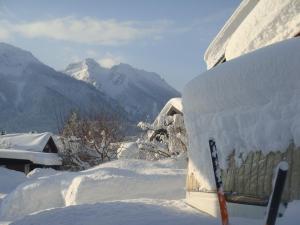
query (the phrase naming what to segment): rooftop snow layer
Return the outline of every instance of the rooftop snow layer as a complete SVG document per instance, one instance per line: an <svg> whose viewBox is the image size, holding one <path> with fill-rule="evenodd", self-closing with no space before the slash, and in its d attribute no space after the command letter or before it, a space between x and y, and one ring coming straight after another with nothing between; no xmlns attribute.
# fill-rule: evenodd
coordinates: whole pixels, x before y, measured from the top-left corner
<svg viewBox="0 0 300 225"><path fill-rule="evenodd" d="M209 69L213 67L225 54L226 45L230 39L231 35L234 33L241 23L247 16L255 6L259 0L243 0L233 14L228 20L221 30L210 44L205 53L204 58L207 64L207 69Z"/></svg>
<svg viewBox="0 0 300 225"><path fill-rule="evenodd" d="M203 188L209 190L214 187L213 177L210 158L208 141L211 136L215 138L220 154L221 166L225 169L227 156L235 149L237 157L240 153L244 154L248 152L260 150L266 153L273 151L285 151L292 140L296 146L300 146L300 79L299 75L300 67L299 61L300 57L300 38L294 38L257 50L214 68L195 78L186 85L183 95L184 117L189 139L189 151L190 165L203 184Z"/></svg>
<svg viewBox="0 0 300 225"><path fill-rule="evenodd" d="M300 32L300 0L244 0L235 11L215 38L211 43L205 52L204 59L206 61L208 69L212 68L224 55L227 61L244 54L265 46L293 37Z"/></svg>
<svg viewBox="0 0 300 225"><path fill-rule="evenodd" d="M293 37L300 32L300 0L260 0L256 6L245 19L231 37L226 48L225 58L229 60L262 47Z"/></svg>
<svg viewBox="0 0 300 225"><path fill-rule="evenodd" d="M62 163L61 159L58 155L57 153L49 153L35 152L23 150L9 149L0 149L0 158L13 159L28 160L35 164L52 166L53 165L62 165Z"/></svg>
<svg viewBox="0 0 300 225"><path fill-rule="evenodd" d="M155 127L157 125L164 120L162 119L165 118L170 110L173 108L174 108L178 111L182 113L183 111L182 102L182 98L173 98L169 100L162 109L156 118L153 124L154 124Z"/></svg>
<svg viewBox="0 0 300 225"><path fill-rule="evenodd" d="M16 149L21 150L38 152L42 152L44 148L52 134L48 132L43 132L45 133L20 133L10 134L0 135L0 148L5 149Z"/></svg>

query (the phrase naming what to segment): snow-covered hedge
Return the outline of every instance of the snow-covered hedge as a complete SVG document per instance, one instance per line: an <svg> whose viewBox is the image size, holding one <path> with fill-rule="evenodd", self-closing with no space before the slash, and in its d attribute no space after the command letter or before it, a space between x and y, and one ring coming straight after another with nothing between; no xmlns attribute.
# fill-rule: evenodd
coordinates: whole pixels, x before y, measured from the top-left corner
<svg viewBox="0 0 300 225"><path fill-rule="evenodd" d="M300 147L300 63L300 38L296 38L269 46L225 63L210 70L190 81L183 91L184 118L189 138L189 168L201 181L202 188L211 190L214 186L208 141L210 137L214 137L220 152L221 166L225 169L227 156L235 149L236 156L245 156L251 151L260 150L264 153L280 150L284 152L291 142Z"/></svg>

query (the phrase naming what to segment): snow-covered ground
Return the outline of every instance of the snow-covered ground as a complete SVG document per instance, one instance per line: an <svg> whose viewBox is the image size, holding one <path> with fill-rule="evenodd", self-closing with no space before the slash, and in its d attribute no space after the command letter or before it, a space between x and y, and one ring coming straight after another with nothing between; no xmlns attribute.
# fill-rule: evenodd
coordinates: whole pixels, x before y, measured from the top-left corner
<svg viewBox="0 0 300 225"><path fill-rule="evenodd" d="M1 181L8 181L0 183L0 190L4 193L11 191L5 198L1 205L1 213L0 224L29 225L65 224L80 225L121 225L162 225L169 224L173 225L192 224L220 224L220 220L200 212L185 204L185 185L186 163L184 157L177 160L173 159L152 162L140 160L119 160L104 164L85 171L75 173L55 171L51 169L36 169L26 177L21 173L7 170L1 168L0 173ZM280 219L278 224L285 224L294 225L299 224L298 213L300 206L300 202L298 201L290 204L284 218ZM238 218L231 218L231 224L255 225L263 224L263 221ZM14 190L17 184L21 184Z"/></svg>

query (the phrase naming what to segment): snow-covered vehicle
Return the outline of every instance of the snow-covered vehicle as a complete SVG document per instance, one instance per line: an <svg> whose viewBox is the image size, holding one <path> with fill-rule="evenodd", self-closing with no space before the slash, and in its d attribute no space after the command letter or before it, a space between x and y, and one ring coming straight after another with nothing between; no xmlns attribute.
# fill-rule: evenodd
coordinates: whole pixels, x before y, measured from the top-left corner
<svg viewBox="0 0 300 225"><path fill-rule="evenodd" d="M186 85L183 94L184 119L189 139L189 160L187 186L187 202L191 205L214 216L219 216L219 209L208 141L212 136L216 141L219 152L219 156L230 215L253 217L263 217L272 189L272 179L274 170L279 162L283 160L289 162L290 168L283 195L283 201L288 202L300 198L300 74L300 60L300 0L264 0L256 1L244 0L231 17L208 48L204 57L209 70L191 81Z"/></svg>

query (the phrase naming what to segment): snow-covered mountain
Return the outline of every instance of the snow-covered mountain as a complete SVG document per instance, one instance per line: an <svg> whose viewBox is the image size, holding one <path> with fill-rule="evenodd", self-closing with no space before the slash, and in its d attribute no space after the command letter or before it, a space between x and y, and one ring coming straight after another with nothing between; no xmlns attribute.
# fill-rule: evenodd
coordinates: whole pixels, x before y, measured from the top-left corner
<svg viewBox="0 0 300 225"><path fill-rule="evenodd" d="M63 71L76 79L84 81L93 85L98 89L106 94L110 97L118 101L131 116L135 120L154 119L161 109L170 98L180 96L180 93L165 82L158 74L134 68L127 64L121 64L114 66L110 69L103 68L93 59L86 59L83 61L71 64Z"/></svg>
<svg viewBox="0 0 300 225"><path fill-rule="evenodd" d="M0 129L10 131L24 131L33 130L44 131L42 130L56 131L61 119L71 110L76 110L91 115L103 112L125 114L125 111L114 101L99 91L93 86L56 71L48 66L42 63L29 52L4 43L0 43Z"/></svg>

